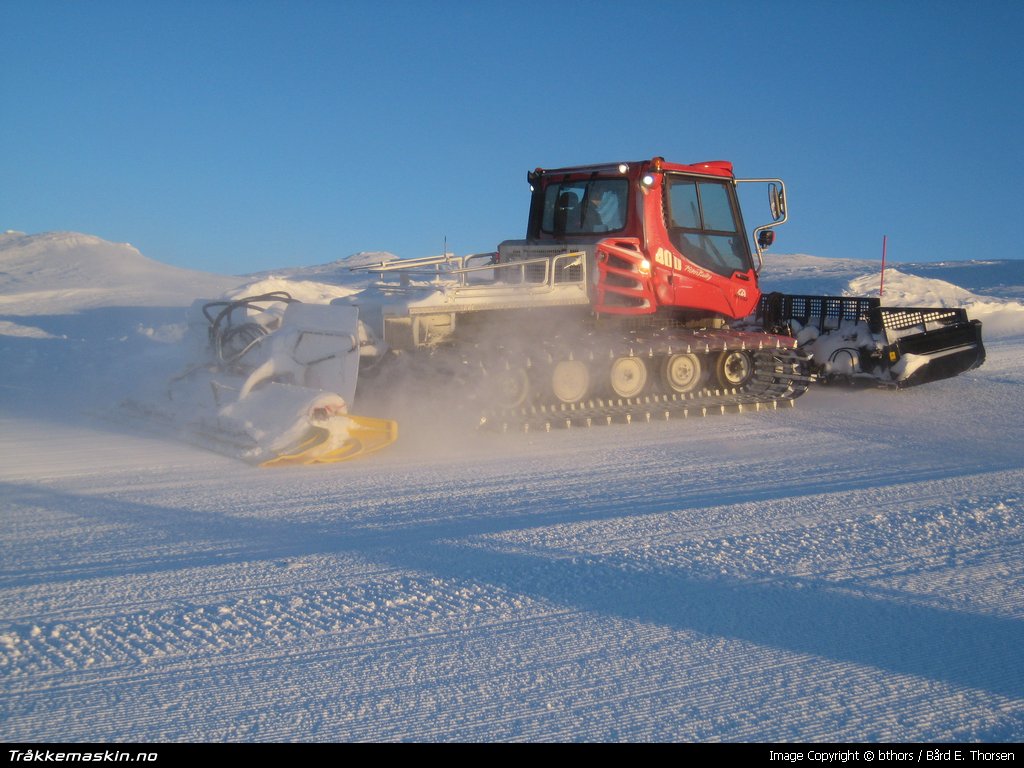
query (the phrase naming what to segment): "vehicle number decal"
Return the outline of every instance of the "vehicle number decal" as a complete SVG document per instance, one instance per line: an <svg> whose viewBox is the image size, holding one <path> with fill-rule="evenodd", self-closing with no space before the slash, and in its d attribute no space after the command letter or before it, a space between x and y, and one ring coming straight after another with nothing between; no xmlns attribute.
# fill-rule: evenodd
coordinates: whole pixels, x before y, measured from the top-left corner
<svg viewBox="0 0 1024 768"><path fill-rule="evenodd" d="M678 257L673 255L670 251L663 247L659 247L655 255L655 262L666 267L679 271L682 269L682 260Z"/></svg>

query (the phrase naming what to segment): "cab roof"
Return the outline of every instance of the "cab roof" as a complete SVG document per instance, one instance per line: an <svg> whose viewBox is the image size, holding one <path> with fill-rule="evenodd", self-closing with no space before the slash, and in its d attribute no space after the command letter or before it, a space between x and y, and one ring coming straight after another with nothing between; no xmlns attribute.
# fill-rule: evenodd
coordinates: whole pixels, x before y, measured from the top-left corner
<svg viewBox="0 0 1024 768"><path fill-rule="evenodd" d="M642 173L651 170L659 170L734 178L733 167L731 161L715 160L692 164L684 164L670 163L659 156L649 160L621 162L567 167L551 169L538 168L533 172L538 176L584 174L597 173L601 174L608 173L631 175Z"/></svg>

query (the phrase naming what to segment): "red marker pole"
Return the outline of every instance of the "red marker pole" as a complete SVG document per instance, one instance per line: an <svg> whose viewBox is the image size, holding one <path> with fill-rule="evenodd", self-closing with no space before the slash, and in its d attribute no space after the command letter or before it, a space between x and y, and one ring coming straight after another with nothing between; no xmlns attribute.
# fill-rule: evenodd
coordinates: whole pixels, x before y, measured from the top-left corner
<svg viewBox="0 0 1024 768"><path fill-rule="evenodd" d="M886 248L887 236L883 235L882 252L881 274L880 283L879 297L882 297L884 293L884 276L886 261Z"/></svg>

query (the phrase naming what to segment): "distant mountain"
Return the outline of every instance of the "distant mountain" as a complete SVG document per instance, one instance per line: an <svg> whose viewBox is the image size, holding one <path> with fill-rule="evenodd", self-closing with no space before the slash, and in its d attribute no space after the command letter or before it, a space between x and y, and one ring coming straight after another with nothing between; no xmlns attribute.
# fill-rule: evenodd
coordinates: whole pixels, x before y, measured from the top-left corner
<svg viewBox="0 0 1024 768"><path fill-rule="evenodd" d="M251 274L247 277L260 279L267 278L277 278L295 280L308 280L331 284L344 285L359 281L358 277L353 276L352 269L370 266L397 260L397 256L387 251L369 251L356 253L344 258L321 265L290 267L283 267Z"/></svg>
<svg viewBox="0 0 1024 768"><path fill-rule="evenodd" d="M113 243L91 235L69 232L54 232L31 235L15 232L0 233L0 315L52 314L56 311L73 312L90 308L120 306L169 306L188 305L197 296L216 296L239 283L239 278L177 268L147 258L129 244Z"/></svg>
<svg viewBox="0 0 1024 768"><path fill-rule="evenodd" d="M1024 302L1024 259L1010 259L1008 260L982 260L895 264L896 268L904 272L925 278L939 279L959 286L978 294L1003 299L1013 299Z"/></svg>
<svg viewBox="0 0 1024 768"><path fill-rule="evenodd" d="M121 307L188 307L196 298L249 295L282 290L305 302L323 302L354 293L377 278L371 273L351 269L395 259L393 254L377 251L363 252L323 265L291 267L235 277L178 268L149 259L129 244L109 242L93 235L70 232L54 232L32 235L9 231L0 235L0 323L0 335L23 335L66 332L55 322L43 328L10 319L19 317L64 316L90 309ZM963 306L986 323L986 333L1019 332L1024 292L1024 260L894 264L886 273L884 302L905 306ZM871 260L837 259L801 254L768 254L759 280L762 290L821 295L878 295L880 263Z"/></svg>

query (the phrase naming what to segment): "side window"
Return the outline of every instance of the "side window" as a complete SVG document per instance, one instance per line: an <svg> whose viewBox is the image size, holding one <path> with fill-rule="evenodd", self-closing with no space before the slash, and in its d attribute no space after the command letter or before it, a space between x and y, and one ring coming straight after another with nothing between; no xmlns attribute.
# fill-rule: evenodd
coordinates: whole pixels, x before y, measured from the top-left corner
<svg viewBox="0 0 1024 768"><path fill-rule="evenodd" d="M697 194L697 183L690 181L676 180L672 179L669 183L669 190L671 206L671 220L668 226L695 229L701 229L699 206Z"/></svg>
<svg viewBox="0 0 1024 768"><path fill-rule="evenodd" d="M545 189L545 203L542 229L547 232L575 232L579 230L580 224L581 202L585 194L586 186L582 183L564 183L557 185L552 184Z"/></svg>
<svg viewBox="0 0 1024 768"><path fill-rule="evenodd" d="M704 223L704 229L717 231L736 232L736 226L726 187L722 184L702 182L700 186L700 193Z"/></svg>
<svg viewBox="0 0 1024 768"><path fill-rule="evenodd" d="M571 235L622 230L626 225L628 189L628 180L621 179L598 179L580 180L549 185L545 190L544 205L541 228L544 232Z"/></svg>
<svg viewBox="0 0 1024 768"><path fill-rule="evenodd" d="M679 179L669 179L670 217L669 226L690 229L735 232L736 226L727 190L723 184Z"/></svg>

